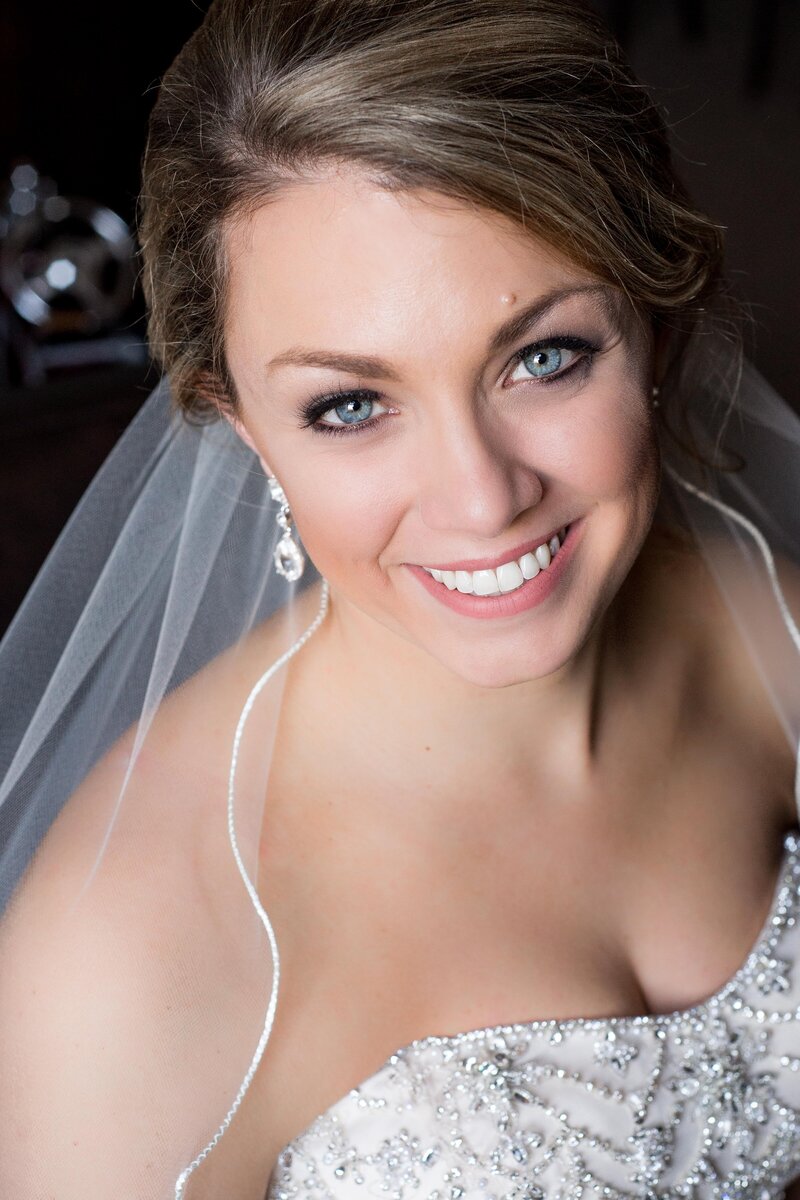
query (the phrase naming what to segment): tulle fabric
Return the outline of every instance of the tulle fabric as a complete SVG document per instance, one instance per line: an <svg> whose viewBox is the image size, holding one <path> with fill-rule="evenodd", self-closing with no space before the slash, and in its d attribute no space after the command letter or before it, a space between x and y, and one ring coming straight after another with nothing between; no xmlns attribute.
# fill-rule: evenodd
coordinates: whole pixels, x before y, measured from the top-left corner
<svg viewBox="0 0 800 1200"><path fill-rule="evenodd" d="M302 580L291 585L274 570L272 557L280 532L262 468L226 422L193 427L173 412L166 380L155 389L91 486L42 569L0 647L0 1002L6 1011L36 1013L42 1037L17 1039L13 1021L0 1030L0 1194L30 1200L51 1194L148 1198L241 1195L225 1172L253 1070L268 1071L270 1008L281 1003L275 948L257 904L260 840L287 673L304 637L324 616L325 585L308 559ZM746 466L735 474L709 473L672 438L662 435L662 514L681 523L697 542L749 646L793 751L800 741L800 613L800 419L748 362L728 420L723 392L706 383L690 398L689 412L696 445L742 452ZM174 696L191 697L179 711L202 716L230 762L241 714L251 704L238 755L234 794L226 771L210 779L190 757L165 753L188 732L170 721ZM20 990L4 970L3 951L16 928L27 930L35 995ZM223 680L238 702L211 721L207 702L194 708L191 696L212 696ZM43 1096L73 1088L60 1123L45 1122ZM78 979L67 990L75 1008L64 1011L60 972ZM59 1012L47 1006L46 994L59 998ZM127 1121L128 1137L108 1134Z"/></svg>
<svg viewBox="0 0 800 1200"><path fill-rule="evenodd" d="M294 596L317 575L310 562L301 582L292 585L273 571L272 558L279 533L261 466L225 421L195 427L172 410L168 382L162 379L107 460L62 533L0 645L3 695L13 699L5 711L1 732L0 834L3 858L0 903L3 907L31 852L65 800L98 759L135 720L137 735L130 766L132 772L150 723L163 697L279 609L289 629Z"/></svg>
<svg viewBox="0 0 800 1200"><path fill-rule="evenodd" d="M667 438L664 444L664 495L671 512L679 512L709 567L750 651L795 755L800 739L800 610L800 418L749 360L744 361L730 410L727 395L715 394L712 382L700 389L687 408L694 442L707 459L735 464L741 469L709 472ZM723 359L723 350L709 346L709 358Z"/></svg>
<svg viewBox="0 0 800 1200"><path fill-rule="evenodd" d="M280 532L262 468L226 422L194 427L173 411L165 380L155 389L98 474L51 553L0 646L0 998L2 1010L29 1003L3 968L4 939L22 927L41 963L33 982L75 1005L75 1021L33 997L29 1011L40 1013L42 1054L28 1070L15 1027L0 1027L0 1194L26 1200L56 1196L174 1197L177 1178L208 1143L231 1107L263 1031L274 967L269 941L231 853L225 775L211 782L187 755L177 782L168 762L172 761L169 699L207 681L212 694L221 672L242 682L237 712L215 714L213 701L196 710L231 756L238 709L267 664L255 656L253 637L268 625L275 659L296 642L304 619L301 597L320 578L310 562L296 584L275 573L272 557ZM243 868L257 883L259 834L286 671L278 670L254 703L240 754L234 821ZM62 1126L46 1122L54 1092L68 1094ZM103 800L87 802L81 785L97 767ZM136 1063L125 1117L115 1111L127 1090L117 1085ZM202 878L202 863L228 864L211 879ZM68 858L48 855L48 843L72 848ZM119 1138L118 1120L131 1121L131 1136ZM74 1047L60 1041L75 1026ZM213 1194L226 1194L223 1171ZM124 979L126 996L114 997ZM195 889L179 883L194 876ZM110 927L97 931L105 913Z"/></svg>

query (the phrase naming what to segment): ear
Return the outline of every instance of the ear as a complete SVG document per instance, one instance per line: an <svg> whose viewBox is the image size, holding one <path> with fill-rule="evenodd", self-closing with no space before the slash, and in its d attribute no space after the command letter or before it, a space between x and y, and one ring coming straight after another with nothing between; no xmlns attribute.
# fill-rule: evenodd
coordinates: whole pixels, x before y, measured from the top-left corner
<svg viewBox="0 0 800 1200"><path fill-rule="evenodd" d="M241 439L258 457L263 469L268 476L274 474L264 459L229 398L222 396L216 383L204 370L198 376L195 386L199 394L216 409L220 416L227 420L236 433Z"/></svg>
<svg viewBox="0 0 800 1200"><path fill-rule="evenodd" d="M240 417L229 409L221 410L221 414L229 423L240 438L258 457L264 471L267 476L271 476L274 474L259 450L252 437L244 425Z"/></svg>

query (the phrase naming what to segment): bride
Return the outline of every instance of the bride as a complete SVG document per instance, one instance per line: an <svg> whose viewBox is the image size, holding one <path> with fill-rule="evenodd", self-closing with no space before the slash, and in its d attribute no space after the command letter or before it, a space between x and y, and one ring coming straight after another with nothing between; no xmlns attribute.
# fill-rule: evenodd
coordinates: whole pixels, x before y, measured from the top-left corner
<svg viewBox="0 0 800 1200"><path fill-rule="evenodd" d="M661 117L588 6L547 0L260 3L218 0L163 80L145 153L140 231L151 340L166 377L88 495L0 648L4 700L19 714L2 744L8 905L0 931L0 1193L21 1200L103 1197L272 1200L306 1197L800 1197L800 863L796 782L800 576L789 539L779 554L665 469L671 457L715 495L725 487L722 410L736 401L738 340L723 282L719 228L692 207L672 169ZM774 530L777 463L759 459L755 424L750 449L764 487L749 508ZM742 382L769 405L780 403L746 363Z"/></svg>

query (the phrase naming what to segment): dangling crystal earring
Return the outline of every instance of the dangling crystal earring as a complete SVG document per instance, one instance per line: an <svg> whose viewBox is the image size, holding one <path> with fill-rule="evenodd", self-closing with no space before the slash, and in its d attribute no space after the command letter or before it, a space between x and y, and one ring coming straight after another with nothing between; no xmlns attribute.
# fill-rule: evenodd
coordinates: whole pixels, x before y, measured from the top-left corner
<svg viewBox="0 0 800 1200"><path fill-rule="evenodd" d="M287 498L282 487L275 476L268 476L270 494L281 506L275 518L283 533L275 549L273 557L276 571L290 582L294 582L302 576L305 564L305 558L300 547L294 539L291 528L291 514Z"/></svg>
<svg viewBox="0 0 800 1200"><path fill-rule="evenodd" d="M659 402L658 397L660 393L660 387L654 384L651 389L651 393L653 398L652 403L652 408L657 408L660 406Z"/></svg>

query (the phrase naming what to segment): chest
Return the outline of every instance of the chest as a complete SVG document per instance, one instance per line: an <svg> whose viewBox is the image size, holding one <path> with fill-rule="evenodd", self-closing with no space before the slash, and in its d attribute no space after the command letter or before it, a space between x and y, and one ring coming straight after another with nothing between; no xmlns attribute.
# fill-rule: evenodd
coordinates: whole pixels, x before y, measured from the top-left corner
<svg viewBox="0 0 800 1200"><path fill-rule="evenodd" d="M311 1182L343 1200L371 1189L389 1191L396 1197L453 1195L460 1195L552 1197L585 1193L608 1195L756 1195L776 1198L800 1167L800 1080L795 1066L800 1045L797 837L789 833L772 919L759 936L756 950L723 990L690 1010L654 1017L530 1022L420 1039L399 1049L373 1074L323 1112L280 1154L267 1196L285 1200L306 1194Z"/></svg>
<svg viewBox="0 0 800 1200"><path fill-rule="evenodd" d="M604 797L576 798L572 808L505 800L494 804L491 791L462 796L461 820L423 821L417 810L390 802L378 810L375 795L329 771L300 792L275 770L259 868L259 891L275 927L282 956L282 990L270 1050L270 1067L254 1082L253 1129L269 1126L275 1151L388 1059L393 1051L421 1037L539 1019L662 1013L693 1005L719 989L745 961L773 900L784 829L792 824L791 761L770 739L749 741L708 728L683 743L668 770L666 745L653 760L630 754ZM382 819L366 819L371 807Z"/></svg>
<svg viewBox="0 0 800 1200"><path fill-rule="evenodd" d="M217 1162L232 1154L253 1163L253 1179L266 1178L278 1152L315 1118L379 1069L393 1052L419 1038L516 1022L668 1012L690 1006L717 991L743 965L774 898L783 831L794 824L793 758L764 698L738 688L694 689L691 711L685 710L685 692L655 683L646 701L635 693L607 736L604 766L594 788L557 797L501 771L453 772L453 761L414 768L412 758L390 762L357 739L343 747L340 727L326 739L324 723L314 726L314 755L301 721L279 740L271 768L256 885L275 928L283 962L280 998L267 1054Z"/></svg>

